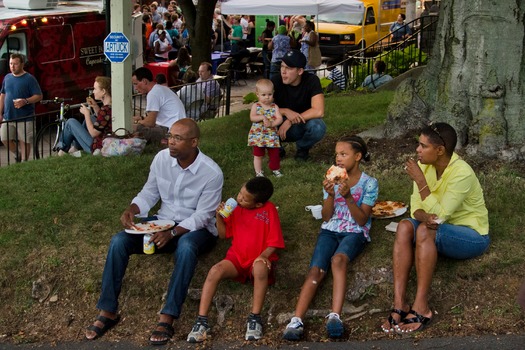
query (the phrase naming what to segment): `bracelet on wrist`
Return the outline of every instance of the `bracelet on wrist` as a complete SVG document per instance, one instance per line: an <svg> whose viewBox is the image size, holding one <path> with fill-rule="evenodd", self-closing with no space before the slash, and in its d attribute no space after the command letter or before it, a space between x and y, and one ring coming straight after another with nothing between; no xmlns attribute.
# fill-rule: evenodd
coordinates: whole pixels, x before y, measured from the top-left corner
<svg viewBox="0 0 525 350"><path fill-rule="evenodd" d="M424 186L420 189L419 188L419 193L420 193L426 188L428 188L428 184Z"/></svg>

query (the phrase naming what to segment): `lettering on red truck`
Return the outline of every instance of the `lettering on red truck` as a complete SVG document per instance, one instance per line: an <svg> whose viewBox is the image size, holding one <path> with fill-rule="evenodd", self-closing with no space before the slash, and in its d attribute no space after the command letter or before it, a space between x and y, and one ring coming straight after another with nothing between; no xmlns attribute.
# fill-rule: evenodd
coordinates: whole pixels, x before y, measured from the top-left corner
<svg viewBox="0 0 525 350"><path fill-rule="evenodd" d="M0 83L9 71L9 54L14 53L21 53L25 58L26 62L25 69L36 77L42 89L45 99L51 99L55 97L73 98L73 103L84 102L87 95L86 89L91 87L96 76L104 74L105 58L103 43L107 34L105 15L102 11L103 0L85 0L81 3L62 1L55 8L42 10L19 10L0 6ZM43 106L37 105L37 112L43 111Z"/></svg>

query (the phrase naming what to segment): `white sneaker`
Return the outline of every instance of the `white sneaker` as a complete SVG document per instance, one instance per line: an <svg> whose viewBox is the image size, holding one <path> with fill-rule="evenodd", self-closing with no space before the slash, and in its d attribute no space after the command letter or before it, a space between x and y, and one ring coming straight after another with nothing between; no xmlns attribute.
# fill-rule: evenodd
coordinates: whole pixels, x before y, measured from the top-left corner
<svg viewBox="0 0 525 350"><path fill-rule="evenodd" d="M304 326L300 317L292 317L292 318L289 324L287 325L285 330L283 334L283 338L290 341L296 341L301 339L303 335L304 330Z"/></svg>
<svg viewBox="0 0 525 350"><path fill-rule="evenodd" d="M264 175L263 171L259 171L261 172L256 172L256 177L264 177Z"/></svg>
<svg viewBox="0 0 525 350"><path fill-rule="evenodd" d="M251 341L261 339L263 336L263 330L262 332L263 327L261 323L258 319L254 318L249 318L247 322L247 328L245 336L245 340L249 340Z"/></svg>
<svg viewBox="0 0 525 350"><path fill-rule="evenodd" d="M58 156L61 157L67 154L69 153L67 153L61 149L61 150L58 151Z"/></svg>
<svg viewBox="0 0 525 350"><path fill-rule="evenodd" d="M334 313L333 312L326 316L327 320L328 319L326 323L326 327L329 338L339 338L343 336L344 331L344 327L339 315L340 314Z"/></svg>
<svg viewBox="0 0 525 350"><path fill-rule="evenodd" d="M101 149L98 149L98 148L94 150L92 154L93 156L97 156L101 155Z"/></svg>
<svg viewBox="0 0 525 350"><path fill-rule="evenodd" d="M72 154L78 151L79 151L75 146L71 146L69 149L68 153Z"/></svg>
<svg viewBox="0 0 525 350"><path fill-rule="evenodd" d="M80 158L82 156L81 151L78 150L72 153L70 153L73 157Z"/></svg>
<svg viewBox="0 0 525 350"><path fill-rule="evenodd" d="M284 175L279 171L281 170L274 170L273 173L275 177L281 177Z"/></svg>
<svg viewBox="0 0 525 350"><path fill-rule="evenodd" d="M210 330L210 328L206 325L198 321L194 324L194 325L191 332L188 334L187 338L187 342L192 343L198 343L202 342L208 338L207 334Z"/></svg>

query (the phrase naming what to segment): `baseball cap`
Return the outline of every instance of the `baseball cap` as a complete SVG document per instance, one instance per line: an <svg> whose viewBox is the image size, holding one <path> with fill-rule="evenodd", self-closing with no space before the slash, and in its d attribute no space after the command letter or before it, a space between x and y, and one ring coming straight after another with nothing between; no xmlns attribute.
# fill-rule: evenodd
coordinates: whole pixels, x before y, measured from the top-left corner
<svg viewBox="0 0 525 350"><path fill-rule="evenodd" d="M282 60L288 67L299 68L304 68L306 64L307 63L306 58L299 50L293 49L291 50L290 50L283 56Z"/></svg>

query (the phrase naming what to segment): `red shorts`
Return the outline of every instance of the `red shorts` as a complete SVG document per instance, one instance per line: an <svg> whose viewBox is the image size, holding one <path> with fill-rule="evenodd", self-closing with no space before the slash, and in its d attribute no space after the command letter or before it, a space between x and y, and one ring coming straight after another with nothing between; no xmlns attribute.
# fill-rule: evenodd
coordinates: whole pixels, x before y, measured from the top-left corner
<svg viewBox="0 0 525 350"><path fill-rule="evenodd" d="M253 265L247 268L243 268L240 263L237 256L232 252L228 251L225 260L229 261L233 264L237 271L239 275L234 280L242 283L246 283L250 280L253 285ZM275 277L276 263L277 262L273 261L268 275L268 285L273 285L275 282Z"/></svg>

